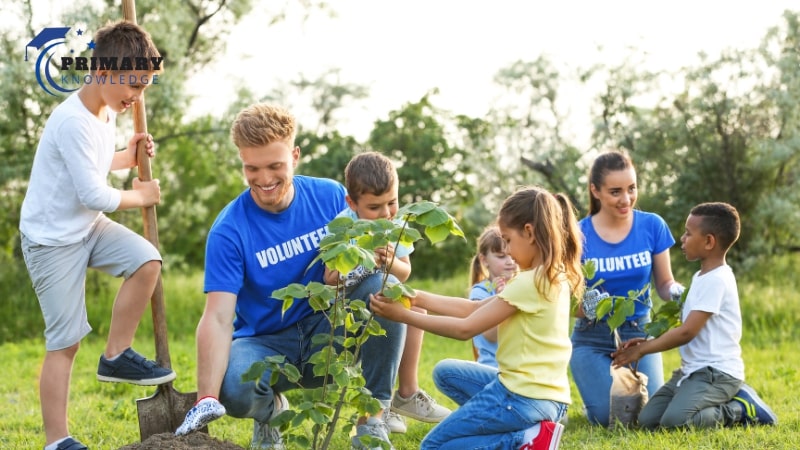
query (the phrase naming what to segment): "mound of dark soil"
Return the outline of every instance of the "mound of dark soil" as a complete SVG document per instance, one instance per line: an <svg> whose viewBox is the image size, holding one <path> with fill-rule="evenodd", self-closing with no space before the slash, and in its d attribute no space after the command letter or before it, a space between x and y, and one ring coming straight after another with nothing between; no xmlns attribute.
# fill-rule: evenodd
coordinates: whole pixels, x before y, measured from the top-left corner
<svg viewBox="0 0 800 450"><path fill-rule="evenodd" d="M171 433L164 433L152 435L142 442L130 444L121 447L117 450L161 450L165 449L180 450L243 450L243 447L226 441L219 440L205 433L199 432L195 432L182 436L176 436Z"/></svg>

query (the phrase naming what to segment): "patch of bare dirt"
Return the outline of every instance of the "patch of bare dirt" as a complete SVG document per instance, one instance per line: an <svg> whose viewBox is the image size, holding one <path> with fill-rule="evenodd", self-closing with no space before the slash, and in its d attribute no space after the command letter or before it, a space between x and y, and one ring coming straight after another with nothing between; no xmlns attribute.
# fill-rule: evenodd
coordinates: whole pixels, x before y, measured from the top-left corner
<svg viewBox="0 0 800 450"><path fill-rule="evenodd" d="M164 433L152 435L145 440L141 442L125 445L117 450L161 450L165 449L178 450L243 450L244 448L233 443L219 440L203 432L196 432L181 436L176 436L172 433Z"/></svg>

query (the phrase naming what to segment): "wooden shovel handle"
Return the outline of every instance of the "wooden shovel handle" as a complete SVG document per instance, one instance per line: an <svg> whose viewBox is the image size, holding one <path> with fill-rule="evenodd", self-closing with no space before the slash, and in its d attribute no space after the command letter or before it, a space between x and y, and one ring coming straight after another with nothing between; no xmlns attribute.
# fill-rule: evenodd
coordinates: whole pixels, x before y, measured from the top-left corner
<svg viewBox="0 0 800 450"><path fill-rule="evenodd" d="M161 275L159 275L151 300L151 307L155 337L156 359L159 365L165 368L171 368L167 337L166 316ZM143 229L144 237L149 240L158 250L159 245L156 210L154 205L142 208L144 224ZM150 159L146 151L146 139L140 139L137 144L137 154L138 176L141 181L152 181L152 175ZM132 105L134 133L147 132L145 100L142 93L141 99ZM122 0L123 19L133 23L137 23L135 5L135 0Z"/></svg>

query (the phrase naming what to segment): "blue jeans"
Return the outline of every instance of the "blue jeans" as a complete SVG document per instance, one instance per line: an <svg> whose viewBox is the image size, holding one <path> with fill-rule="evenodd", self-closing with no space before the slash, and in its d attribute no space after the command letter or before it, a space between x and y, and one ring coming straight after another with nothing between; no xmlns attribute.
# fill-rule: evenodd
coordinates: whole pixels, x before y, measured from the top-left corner
<svg viewBox="0 0 800 450"><path fill-rule="evenodd" d="M517 449L522 443L525 430L543 420L557 421L566 413L567 405L559 402L528 398L514 393L505 388L499 380L497 368L470 361L447 359L441 361L435 366L433 374L434 381L439 390L461 406L431 430L421 443L420 450L435 449L474 450L483 449Z"/></svg>
<svg viewBox="0 0 800 450"><path fill-rule="evenodd" d="M610 354L616 350L614 337L606 321L594 321L579 317L575 322L572 337L573 350L570 362L571 373L584 403L587 416L590 422L607 427L609 423L610 393L612 381L610 373L611 359ZM646 355L638 363L637 371L648 375L647 391L651 398L664 382L662 358L660 353ZM649 322L649 318L643 318L637 321L627 321L617 329L623 342L636 337L646 337L643 327L645 323Z"/></svg>
<svg viewBox="0 0 800 450"><path fill-rule="evenodd" d="M220 400L227 410L228 415L240 418L252 418L264 424L269 420L274 407L274 391L283 392L298 387L281 376L274 386L270 385L271 370L265 371L258 382L242 383L241 376L255 363L275 355L282 355L300 370L302 377L299 382L303 387L320 387L324 378L313 375L313 365L309 364L310 356L320 349L321 345L311 345L313 335L330 333L330 324L322 313L311 315L284 329L272 334L234 339L232 343L227 370L221 387ZM377 319L386 332L386 336L371 336L362 347L361 354L362 368L367 388L384 407L389 407L392 391L405 339L406 325L382 319ZM349 298L362 298L368 302L368 296L361 292L377 292L380 287L380 276L371 276L362 282ZM341 334L342 330L338 329L336 334Z"/></svg>

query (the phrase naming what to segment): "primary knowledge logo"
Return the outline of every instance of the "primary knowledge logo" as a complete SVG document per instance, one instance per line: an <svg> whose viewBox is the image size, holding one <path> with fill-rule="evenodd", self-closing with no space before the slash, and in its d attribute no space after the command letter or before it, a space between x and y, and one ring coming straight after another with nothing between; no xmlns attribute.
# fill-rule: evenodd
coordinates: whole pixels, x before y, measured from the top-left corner
<svg viewBox="0 0 800 450"><path fill-rule="evenodd" d="M28 48L35 48L38 53L34 67L37 81L41 88L50 95L68 94L77 90L84 84L98 83L121 84L158 84L158 75L153 74L151 80L146 76L138 76L130 74L126 77L106 75L99 76L88 73L79 73L79 71L111 70L118 71L147 70L151 67L158 71L164 58L153 58L149 62L147 58L125 57L114 57L100 58L80 56L83 52L93 50L96 46L84 26L77 25L73 27L53 27L45 28L28 43L25 50L25 61L29 61Z"/></svg>

